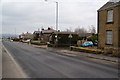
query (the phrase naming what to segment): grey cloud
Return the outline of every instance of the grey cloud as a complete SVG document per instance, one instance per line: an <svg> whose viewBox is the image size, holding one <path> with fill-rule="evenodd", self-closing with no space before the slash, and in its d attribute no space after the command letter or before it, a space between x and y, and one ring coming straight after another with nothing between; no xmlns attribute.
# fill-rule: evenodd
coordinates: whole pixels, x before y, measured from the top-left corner
<svg viewBox="0 0 120 80"><path fill-rule="evenodd" d="M55 27L55 7L56 7L55 3L54 3L49 1L55 1L55 0L50 0L48 1L50 2L44 2L44 0L39 0L41 1L35 0L30 0L30 2L27 0L25 2L18 0L15 1L17 2L6 2L9 0L6 0L5 4L4 2L3 5L2 15L3 19L2 18L3 26L3 32L14 33L14 29L17 28L18 32L19 33L27 31L32 31L36 30L42 26L46 28L49 26L53 26L54 29ZM108 0L97 0L99 1L93 0L80 0L56 0L57 1L59 1L59 29L64 30L69 27L74 27L71 29L73 29L79 26L86 26L86 30L88 26L89 25L93 25L97 26L97 9L98 9ZM9 31L8 29L9 27Z"/></svg>

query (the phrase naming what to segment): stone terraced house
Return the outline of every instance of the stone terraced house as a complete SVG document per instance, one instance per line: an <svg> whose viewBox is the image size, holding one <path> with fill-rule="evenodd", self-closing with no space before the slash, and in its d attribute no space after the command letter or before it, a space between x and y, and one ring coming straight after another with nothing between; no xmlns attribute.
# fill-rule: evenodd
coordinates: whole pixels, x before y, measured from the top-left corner
<svg viewBox="0 0 120 80"><path fill-rule="evenodd" d="M105 49L103 50L107 53L113 53L111 54L116 55L120 54L120 1L116 1L118 2L112 0L112 1L107 2L106 4L101 7L98 11L98 43L99 41L98 46L98 48Z"/></svg>

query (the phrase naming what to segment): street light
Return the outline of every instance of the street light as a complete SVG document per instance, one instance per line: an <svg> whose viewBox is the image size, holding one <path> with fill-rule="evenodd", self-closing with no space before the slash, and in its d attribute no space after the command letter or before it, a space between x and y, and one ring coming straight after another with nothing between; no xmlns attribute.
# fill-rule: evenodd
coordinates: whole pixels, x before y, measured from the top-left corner
<svg viewBox="0 0 120 80"><path fill-rule="evenodd" d="M56 5L56 33L58 30L58 2L55 1ZM47 1L49 0L44 0Z"/></svg>
<svg viewBox="0 0 120 80"><path fill-rule="evenodd" d="M58 2L56 2L56 31L58 31Z"/></svg>
<svg viewBox="0 0 120 80"><path fill-rule="evenodd" d="M58 29L58 2L55 1L56 5L56 36L55 34L56 42L56 46L58 42L58 37L57 33ZM47 1L49 0L44 0Z"/></svg>

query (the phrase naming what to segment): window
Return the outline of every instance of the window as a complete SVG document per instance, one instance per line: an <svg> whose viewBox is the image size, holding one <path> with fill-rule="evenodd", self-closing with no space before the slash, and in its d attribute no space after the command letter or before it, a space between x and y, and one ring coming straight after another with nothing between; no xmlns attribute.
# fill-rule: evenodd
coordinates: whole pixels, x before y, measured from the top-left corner
<svg viewBox="0 0 120 80"><path fill-rule="evenodd" d="M113 10L109 10L107 13L107 22L113 22Z"/></svg>
<svg viewBox="0 0 120 80"><path fill-rule="evenodd" d="M106 44L112 44L112 30L108 31L106 31Z"/></svg>

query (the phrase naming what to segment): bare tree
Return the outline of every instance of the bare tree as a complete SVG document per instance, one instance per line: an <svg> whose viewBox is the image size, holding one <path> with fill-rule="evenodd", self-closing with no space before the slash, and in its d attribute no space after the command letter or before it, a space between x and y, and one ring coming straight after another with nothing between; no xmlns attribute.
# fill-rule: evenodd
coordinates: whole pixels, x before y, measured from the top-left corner
<svg viewBox="0 0 120 80"><path fill-rule="evenodd" d="M70 27L66 29L66 32L72 32L72 31L71 27Z"/></svg>
<svg viewBox="0 0 120 80"><path fill-rule="evenodd" d="M87 30L86 29L82 27L77 27L79 28L76 28L74 32L78 33L76 34L87 33Z"/></svg>
<svg viewBox="0 0 120 80"><path fill-rule="evenodd" d="M96 27L95 29L94 25L91 25L89 28L89 33L96 33Z"/></svg>

